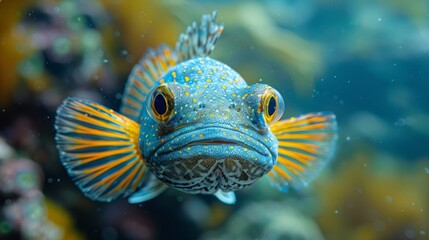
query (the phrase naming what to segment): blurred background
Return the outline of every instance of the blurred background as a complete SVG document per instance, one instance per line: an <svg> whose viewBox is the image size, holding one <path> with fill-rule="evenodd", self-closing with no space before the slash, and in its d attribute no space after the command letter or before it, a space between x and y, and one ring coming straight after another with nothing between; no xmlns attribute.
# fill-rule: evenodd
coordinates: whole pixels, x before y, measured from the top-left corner
<svg viewBox="0 0 429 240"><path fill-rule="evenodd" d="M429 2L425 0L404 1L398 0L319 0L213 1L85 0L0 0L0 239L272 239L429 239L429 18ZM212 56L237 70L250 84L261 82L271 85L281 92L286 104L285 118L315 111L333 111L337 116L339 127L339 139L335 157L331 163L307 190L280 193L263 179L249 189L237 192L238 203L232 206L224 205L211 196L188 195L171 189L149 202L131 205L124 199L108 203L93 202L86 198L71 181L60 163L55 145L53 124L56 109L65 97L74 96L92 100L117 110L129 71L147 49L163 43L173 45L186 26L216 9L225 30Z"/></svg>

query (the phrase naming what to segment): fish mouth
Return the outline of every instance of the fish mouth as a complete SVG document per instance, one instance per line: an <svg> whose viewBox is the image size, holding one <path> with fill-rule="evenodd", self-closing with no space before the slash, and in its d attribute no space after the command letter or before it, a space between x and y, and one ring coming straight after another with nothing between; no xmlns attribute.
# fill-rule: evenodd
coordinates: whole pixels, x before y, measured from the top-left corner
<svg viewBox="0 0 429 240"><path fill-rule="evenodd" d="M236 146L240 146L244 148L251 149L255 151L258 151L255 148L247 144L241 143L243 142L225 140L221 139L210 139L212 140L207 140L195 141L188 144L184 147L188 147L200 145L221 145ZM263 154L262 152L259 153Z"/></svg>
<svg viewBox="0 0 429 240"><path fill-rule="evenodd" d="M250 130L240 131L241 129L233 128L230 126L190 126L185 128L181 128L164 139L159 147L153 151L151 157L146 160L154 174L162 181L171 187L190 193L214 193L220 189L224 191L235 191L251 185L258 179L272 169L276 155L272 153L272 142L259 140L259 133Z"/></svg>
<svg viewBox="0 0 429 240"><path fill-rule="evenodd" d="M187 127L187 129L180 129L180 132L174 134L164 141L164 143L157 148L153 153L158 156L168 154L177 150L193 148L198 147L198 148L215 147L209 151L215 154L217 149L222 150L228 148L241 147L241 150L254 152L255 154L266 157L272 155L270 152L269 147L261 141L252 136L253 134L257 134L256 132L248 133L222 126L213 126L209 127L204 127L198 128L192 127Z"/></svg>

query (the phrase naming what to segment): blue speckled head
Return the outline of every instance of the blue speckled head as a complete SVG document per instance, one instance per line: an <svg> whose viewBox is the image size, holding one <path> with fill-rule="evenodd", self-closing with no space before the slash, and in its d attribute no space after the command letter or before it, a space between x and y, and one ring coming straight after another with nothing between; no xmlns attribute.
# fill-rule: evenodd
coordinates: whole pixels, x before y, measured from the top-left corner
<svg viewBox="0 0 429 240"><path fill-rule="evenodd" d="M248 86L241 76L227 65L209 58L195 58L179 64L168 71L153 89L147 100L146 108L142 110L140 118L141 123L140 146L148 166L157 177L168 185L186 192L195 193L213 193L220 189L224 191L234 191L250 185L270 170L276 162L278 144L276 139L269 129L264 117L262 96L267 91L276 91L266 85L260 84ZM160 89L169 92L161 98L159 94ZM159 118L158 111L168 117L163 119ZM165 114L165 108L171 110L171 114ZM165 102L158 105L163 99L167 98ZM280 97L280 108L283 103Z"/></svg>

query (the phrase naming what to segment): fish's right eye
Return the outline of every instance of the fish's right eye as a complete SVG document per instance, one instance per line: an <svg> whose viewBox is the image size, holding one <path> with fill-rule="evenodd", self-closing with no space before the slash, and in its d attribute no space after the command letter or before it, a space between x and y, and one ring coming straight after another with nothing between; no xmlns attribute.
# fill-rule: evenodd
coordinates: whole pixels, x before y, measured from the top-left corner
<svg viewBox="0 0 429 240"><path fill-rule="evenodd" d="M167 84L161 84L154 90L151 97L150 106L149 114L157 121L160 122L164 122L168 121L171 117L173 112L174 106L174 96L172 92L168 87Z"/></svg>
<svg viewBox="0 0 429 240"><path fill-rule="evenodd" d="M284 109L284 104L282 96L275 89L271 88L269 88L262 96L262 105L263 115L266 123L270 125L271 124L275 123L277 121L282 117Z"/></svg>

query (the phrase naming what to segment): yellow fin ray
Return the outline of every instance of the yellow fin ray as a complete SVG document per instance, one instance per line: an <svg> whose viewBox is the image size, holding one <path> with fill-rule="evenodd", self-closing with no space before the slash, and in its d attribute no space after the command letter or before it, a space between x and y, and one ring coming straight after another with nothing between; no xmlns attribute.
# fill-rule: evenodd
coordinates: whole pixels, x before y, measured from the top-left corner
<svg viewBox="0 0 429 240"><path fill-rule="evenodd" d="M146 170L145 162L140 151L138 141L140 125L134 121L123 116L103 106L87 101L68 97L58 109L55 123L57 144L63 164L79 188L91 199L102 201L110 201L120 196L128 196L142 186Z"/></svg>
<svg viewBox="0 0 429 240"><path fill-rule="evenodd" d="M278 141L278 152L277 163L269 173L269 178L274 185L281 190L286 191L291 186L295 188L299 188L308 185L312 179L316 177L320 171L331 159L334 151L337 137L337 126L335 116L330 113L311 113L299 117L277 122L270 126L270 129L276 137Z"/></svg>
<svg viewBox="0 0 429 240"><path fill-rule="evenodd" d="M147 95L152 87L154 87L156 84L167 71L178 63L178 58L176 52L172 49L165 45L161 45L158 49L149 49L140 61L134 67L128 79L125 89L120 112L135 121L137 121L145 102Z"/></svg>
<svg viewBox="0 0 429 240"><path fill-rule="evenodd" d="M163 75L173 67L180 63L193 58L209 56L213 49L223 30L223 24L216 24L217 12L203 16L200 24L194 23L189 26L185 32L180 35L175 48L171 48L165 45L162 45L156 49L149 49L138 63L133 68L127 82L122 100L120 112L133 120L137 122L143 107L147 96L152 88L162 79Z"/></svg>

